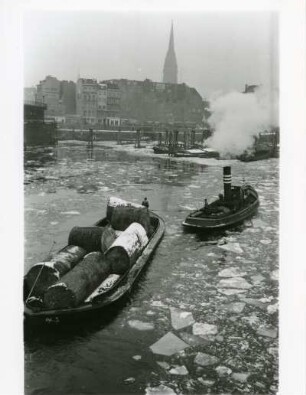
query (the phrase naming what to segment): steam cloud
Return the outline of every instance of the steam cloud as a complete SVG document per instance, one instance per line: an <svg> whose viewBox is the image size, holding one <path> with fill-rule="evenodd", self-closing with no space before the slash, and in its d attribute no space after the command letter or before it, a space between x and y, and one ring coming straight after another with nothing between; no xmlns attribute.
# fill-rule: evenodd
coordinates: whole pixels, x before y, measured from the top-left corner
<svg viewBox="0 0 306 395"><path fill-rule="evenodd" d="M207 141L207 145L220 152L222 156L233 155L239 155L246 151L251 151L254 141L254 137L260 133L274 126L278 126L278 96L276 92L268 92L261 88L258 88L255 93L249 93L245 94L237 92L233 92L217 98L211 102L211 108L212 114L208 121L214 130L213 135Z"/></svg>

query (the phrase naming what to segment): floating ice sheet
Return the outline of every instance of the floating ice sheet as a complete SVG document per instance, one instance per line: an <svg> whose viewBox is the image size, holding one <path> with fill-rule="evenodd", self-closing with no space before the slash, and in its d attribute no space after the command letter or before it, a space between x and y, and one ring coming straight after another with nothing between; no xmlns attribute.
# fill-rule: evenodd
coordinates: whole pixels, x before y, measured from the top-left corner
<svg viewBox="0 0 306 395"><path fill-rule="evenodd" d="M199 365L203 366L207 366L211 365L219 363L218 362L218 358L214 356L200 352L198 352L195 358L194 362Z"/></svg>
<svg viewBox="0 0 306 395"><path fill-rule="evenodd" d="M144 322L137 320L129 320L128 323L129 326L135 329L141 330L142 331L153 330L154 328L154 324L149 322Z"/></svg>
<svg viewBox="0 0 306 395"><path fill-rule="evenodd" d="M196 335L207 337L206 336L216 335L218 332L218 328L217 326L212 324L204 323L198 322L200 323L195 323L193 326L193 334Z"/></svg>
<svg viewBox="0 0 306 395"><path fill-rule="evenodd" d="M257 331L258 335L266 337L275 338L277 337L277 333L276 329L272 328L269 328L261 326Z"/></svg>
<svg viewBox="0 0 306 395"><path fill-rule="evenodd" d="M151 351L155 354L170 356L185 349L186 348L190 346L176 336L171 332L169 332L161 338L157 342L150 346Z"/></svg>
<svg viewBox="0 0 306 395"><path fill-rule="evenodd" d="M218 247L226 251L234 252L235 253L239 254L243 253L243 251L239 244L239 243L235 242L237 243L230 243L222 245L219 245Z"/></svg>
<svg viewBox="0 0 306 395"><path fill-rule="evenodd" d="M224 377L229 376L232 372L233 371L229 368L225 366L219 366L215 369L219 377Z"/></svg>
<svg viewBox="0 0 306 395"><path fill-rule="evenodd" d="M250 373L233 373L231 377L235 380L241 382L246 382L248 378L250 375Z"/></svg>
<svg viewBox="0 0 306 395"><path fill-rule="evenodd" d="M225 288L244 289L248 289L252 288L252 285L245 280L244 278L240 277L232 277L234 278L229 278L221 280L218 284L218 287Z"/></svg>
<svg viewBox="0 0 306 395"><path fill-rule="evenodd" d="M170 308L171 318L171 322L172 326L175 330L179 330L189 326L193 324L195 321L191 312L182 311L182 310L175 308Z"/></svg>
<svg viewBox="0 0 306 395"><path fill-rule="evenodd" d="M246 291L247 290L235 289L219 289L218 292L223 294L227 296L229 296L237 294L245 293Z"/></svg>
<svg viewBox="0 0 306 395"><path fill-rule="evenodd" d="M242 312L244 308L246 303L240 302L235 302L224 306L227 311L234 313L240 313Z"/></svg>
<svg viewBox="0 0 306 395"><path fill-rule="evenodd" d="M145 391L145 395L176 395L176 392L172 389L171 388L164 385L160 385L156 387L147 387Z"/></svg>
<svg viewBox="0 0 306 395"><path fill-rule="evenodd" d="M218 273L218 276L223 277L242 277L246 275L247 273L241 271L239 268L235 267L232 267L224 269Z"/></svg>
<svg viewBox="0 0 306 395"><path fill-rule="evenodd" d="M169 371L170 374L175 375L188 375L189 372L188 372L187 368L183 365L181 366L176 366L172 367Z"/></svg>

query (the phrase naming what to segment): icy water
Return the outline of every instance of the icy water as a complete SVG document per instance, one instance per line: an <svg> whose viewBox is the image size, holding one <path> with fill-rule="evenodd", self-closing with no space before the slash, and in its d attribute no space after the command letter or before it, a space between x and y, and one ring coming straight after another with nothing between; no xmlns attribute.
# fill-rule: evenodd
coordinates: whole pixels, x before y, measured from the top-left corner
<svg viewBox="0 0 306 395"><path fill-rule="evenodd" d="M166 233L153 258L132 293L111 313L104 317L102 312L94 321L40 331L26 331L25 344L25 388L27 394L207 394L244 394L248 393L273 394L277 392L278 370L278 278L278 159L249 163L232 161L233 184L241 182L242 177L255 186L260 196L260 207L256 216L238 228L216 235L205 237L183 232L181 224L190 210L201 206L205 197L211 199L222 191L222 162L208 159L204 165L151 156L135 156L131 153L115 151L101 146L90 151L84 145L66 144L55 148L33 148L25 153L25 270L48 255L50 249L56 250L65 245L70 229L77 225L88 225L105 216L107 198L113 195L139 203L147 195L152 209L166 220ZM153 353L149 347L170 332L185 343L169 356ZM174 321L175 315L189 322L180 330ZM206 242L221 240L220 245Z"/></svg>

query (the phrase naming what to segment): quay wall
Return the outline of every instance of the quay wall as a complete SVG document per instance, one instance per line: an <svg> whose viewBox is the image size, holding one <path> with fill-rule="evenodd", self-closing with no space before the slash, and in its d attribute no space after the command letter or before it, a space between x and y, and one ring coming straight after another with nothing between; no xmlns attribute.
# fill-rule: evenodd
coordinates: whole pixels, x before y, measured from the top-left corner
<svg viewBox="0 0 306 395"><path fill-rule="evenodd" d="M94 130L94 139L97 141L130 141L134 142L137 138L137 131L123 130L120 131L116 130ZM90 138L90 134L88 129L84 130L80 129L62 129L57 129L57 136L58 140L69 140L88 141ZM141 140L148 140L157 141L159 137L159 132L155 131L141 131ZM196 132L195 135L195 141L200 142L203 137L202 132ZM178 137L178 141L183 142L184 134L181 132ZM165 138L165 133L162 133L163 137L163 141ZM205 136L206 139L209 136Z"/></svg>

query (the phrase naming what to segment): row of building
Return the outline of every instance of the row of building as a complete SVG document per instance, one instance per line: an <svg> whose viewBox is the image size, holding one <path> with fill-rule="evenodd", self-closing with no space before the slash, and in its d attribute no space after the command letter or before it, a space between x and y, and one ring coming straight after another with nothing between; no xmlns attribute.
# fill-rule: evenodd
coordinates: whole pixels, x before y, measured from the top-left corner
<svg viewBox="0 0 306 395"><path fill-rule="evenodd" d="M117 79L102 81L91 79L79 78L76 83L72 81L60 81L52 76L48 76L34 88L25 88L24 98L26 102L34 102L43 103L46 107L45 117L56 120L58 124L62 124L68 127L84 127L88 125L98 128L113 127L133 125L148 123L190 123L194 125L201 125L208 109L208 102L204 101L197 91L183 83L182 84L154 82L148 79L141 81L122 79Z"/></svg>

